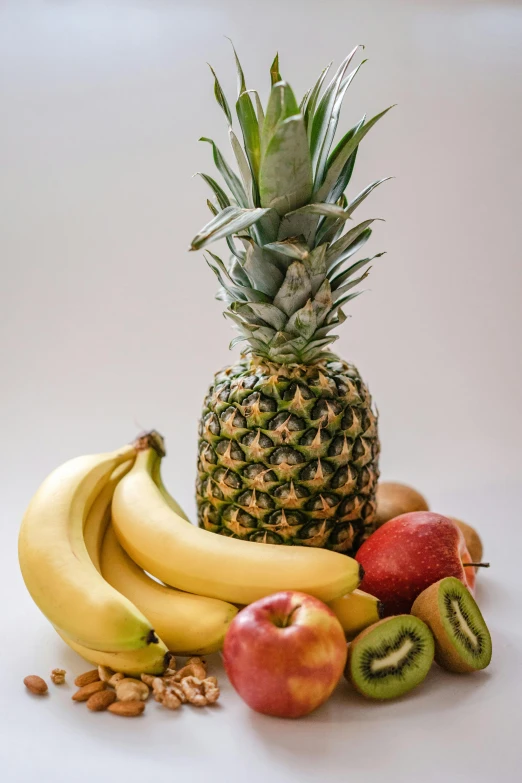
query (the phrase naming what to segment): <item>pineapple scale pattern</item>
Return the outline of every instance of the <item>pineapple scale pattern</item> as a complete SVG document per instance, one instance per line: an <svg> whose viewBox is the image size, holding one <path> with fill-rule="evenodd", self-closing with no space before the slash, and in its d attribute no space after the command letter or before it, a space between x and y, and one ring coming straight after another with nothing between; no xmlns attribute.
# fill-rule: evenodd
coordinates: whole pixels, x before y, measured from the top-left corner
<svg viewBox="0 0 522 783"><path fill-rule="evenodd" d="M312 365L282 366L246 358L216 375L205 401L200 428L197 493L199 525L210 531L257 542L316 546L353 554L373 529L379 453L377 418L372 409L371 397L356 368L332 355L330 359Z"/></svg>

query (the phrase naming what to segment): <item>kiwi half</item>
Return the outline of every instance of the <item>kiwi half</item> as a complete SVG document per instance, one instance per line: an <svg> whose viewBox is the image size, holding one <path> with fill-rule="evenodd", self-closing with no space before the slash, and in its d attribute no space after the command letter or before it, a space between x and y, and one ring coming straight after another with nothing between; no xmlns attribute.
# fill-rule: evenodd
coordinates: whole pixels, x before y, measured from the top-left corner
<svg viewBox="0 0 522 783"><path fill-rule="evenodd" d="M434 641L430 629L419 619L410 615L398 615L380 621L361 632L349 646L345 676L360 693L369 698L381 700L399 697L419 685L425 678L432 664L434 656Z"/></svg>
<svg viewBox="0 0 522 783"><path fill-rule="evenodd" d="M483 669L490 663L492 652L491 636L478 606L468 589L455 577L447 577L433 584L418 596L411 609L412 614L421 619L429 626L435 638L435 659L440 666L452 672L470 672Z"/></svg>

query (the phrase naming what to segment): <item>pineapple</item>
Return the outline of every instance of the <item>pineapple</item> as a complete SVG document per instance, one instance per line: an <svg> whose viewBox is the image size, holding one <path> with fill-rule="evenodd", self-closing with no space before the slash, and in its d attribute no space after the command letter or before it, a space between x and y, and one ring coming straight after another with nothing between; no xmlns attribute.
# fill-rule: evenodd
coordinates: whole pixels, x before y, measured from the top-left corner
<svg viewBox="0 0 522 783"><path fill-rule="evenodd" d="M343 308L361 292L354 290L368 275L371 258L353 258L370 237L372 220L348 223L356 209L384 179L372 183L350 201L346 194L361 139L389 109L357 123L332 147L345 92L361 65L349 70L358 46L348 56L325 87L328 67L298 105L290 86L280 77L277 55L271 67L271 91L265 113L256 91L247 90L244 75L236 53L239 95L235 106L244 145L234 133L229 105L214 72L214 93L229 123L229 136L239 175L231 168L211 139L213 159L227 189L206 174L201 174L216 198L207 203L214 216L193 240L191 250L198 250L219 239L226 239L231 256L225 261L209 250L207 261L221 284L217 297L226 303L226 313L240 334L230 344L246 343L240 361L217 373L205 399L199 434L197 498L199 526L224 535L273 544L321 546L352 555L374 528L379 450L377 419L369 392L355 367L335 355L329 348L337 337L333 332L346 318Z"/></svg>

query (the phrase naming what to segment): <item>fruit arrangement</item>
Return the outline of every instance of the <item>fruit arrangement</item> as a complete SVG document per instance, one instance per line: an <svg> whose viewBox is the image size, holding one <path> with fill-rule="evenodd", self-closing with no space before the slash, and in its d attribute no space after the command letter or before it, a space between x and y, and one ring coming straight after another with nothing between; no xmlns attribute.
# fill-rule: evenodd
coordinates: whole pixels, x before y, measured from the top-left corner
<svg viewBox="0 0 522 783"><path fill-rule="evenodd" d="M187 703L202 707L216 703L220 689L201 656L220 651L232 686L252 709L268 715L297 718L308 714L327 700L343 676L365 698L387 700L402 696L422 683L434 662L451 672L471 672L485 668L492 658L491 636L473 596L477 569L482 566L482 544L476 531L465 522L430 511L426 499L410 486L394 483L379 483L377 416L369 393L356 368L331 352L335 329L347 319L343 308L360 293L354 289L367 277L372 258L352 259L371 236L370 219L351 227L354 211L384 179L375 181L353 198L346 196L361 140L388 110L357 123L333 146L343 99L360 65L349 71L357 46L327 84L327 68L299 104L280 74L277 56L272 65L270 95L265 112L256 92L248 89L236 54L239 94L235 104L244 146L233 131L231 109L214 73L214 94L227 119L239 176L232 170L213 141L206 138L227 191L206 173L201 175L213 192L212 219L191 242L193 251L225 238L231 256L225 261L209 250L207 260L221 284L218 294L240 335L232 342L246 342L239 362L217 373L207 395L200 424L197 491L198 525L193 525L162 482L161 465L166 453L163 438L154 430L115 451L71 459L51 473L36 492L23 519L19 539L19 559L24 581L33 599L67 645L97 668L79 677L73 699L93 710L131 717L142 715L148 695L172 711ZM49 694L48 684L35 674L24 679L28 690L39 697ZM57 685L64 683L65 670L54 669L50 679ZM186 665L176 669L175 655L188 657Z"/></svg>

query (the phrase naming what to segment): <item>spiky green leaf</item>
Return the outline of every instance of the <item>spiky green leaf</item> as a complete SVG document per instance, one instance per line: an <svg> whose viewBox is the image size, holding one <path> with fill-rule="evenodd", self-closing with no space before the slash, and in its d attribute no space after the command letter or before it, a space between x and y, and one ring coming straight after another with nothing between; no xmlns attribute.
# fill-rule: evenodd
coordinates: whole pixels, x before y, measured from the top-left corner
<svg viewBox="0 0 522 783"><path fill-rule="evenodd" d="M327 245L321 245L313 250L303 262L305 265L309 274L312 286L312 294L315 295L322 283L326 275L326 255Z"/></svg>
<svg viewBox="0 0 522 783"><path fill-rule="evenodd" d="M328 279L325 279L314 296L313 301L314 312L315 312L318 324L320 325L332 307L333 303L331 288Z"/></svg>
<svg viewBox="0 0 522 783"><path fill-rule="evenodd" d="M252 225L262 217L267 211L263 209L242 209L238 207L231 206L224 209L210 221L206 225L196 236L193 240L191 246L191 250L201 249L209 243L247 228Z"/></svg>
<svg viewBox="0 0 522 783"><path fill-rule="evenodd" d="M236 103L236 110L238 118L242 131L245 149L252 173L254 184L258 182L261 153L261 148L258 121L251 97L248 92L243 92L239 97Z"/></svg>
<svg viewBox="0 0 522 783"><path fill-rule="evenodd" d="M218 80L217 76L212 66L208 64L214 78L214 93L217 101L219 105L222 109L227 119L229 125L232 126L232 118L229 106L225 95Z"/></svg>
<svg viewBox="0 0 522 783"><path fill-rule="evenodd" d="M253 303L251 302L247 305L238 305L237 310L240 314L245 313L245 317L248 319L246 313L248 309L258 318L272 327L277 331L283 330L287 321L287 316L274 305L263 303Z"/></svg>
<svg viewBox="0 0 522 783"><path fill-rule="evenodd" d="M329 260L328 265L328 275L330 277L337 273L347 260L360 250L372 235L372 230L369 227L360 234L358 238L354 241L339 255L335 258Z"/></svg>
<svg viewBox="0 0 522 783"><path fill-rule="evenodd" d="M345 256L341 262L334 265L327 273L333 287L337 280L342 277L343 278L342 282L350 278L354 274L375 259L382 257L385 253L381 252L369 257L360 260L352 265L343 272L339 272L342 265L347 259L350 256ZM354 249L350 248L350 255L354 255L358 248ZM358 243L360 238L354 243L354 244Z"/></svg>
<svg viewBox="0 0 522 783"><path fill-rule="evenodd" d="M258 92L255 90L248 90L247 92L254 95L259 131L260 137L263 131L264 119L264 112L263 108Z"/></svg>
<svg viewBox="0 0 522 783"><path fill-rule="evenodd" d="M386 177L379 180L375 181L365 188L350 202L345 210L347 217L351 217L353 213L368 196L371 192L381 184L393 178L391 177Z"/></svg>
<svg viewBox="0 0 522 783"><path fill-rule="evenodd" d="M268 243L264 247L268 250L286 256L293 259L304 260L309 255L309 249L306 243L295 237L279 242Z"/></svg>
<svg viewBox="0 0 522 783"><path fill-rule="evenodd" d="M247 196L249 207L254 207L254 190L252 174L249 164L242 147L234 132L230 127L229 132L229 137L232 149L240 172L244 190Z"/></svg>
<svg viewBox="0 0 522 783"><path fill-rule="evenodd" d="M284 277L280 270L263 255L261 249L254 245L250 245L247 250L243 268L247 275L252 286L256 289L268 295L273 298L277 293L283 281Z"/></svg>
<svg viewBox="0 0 522 783"><path fill-rule="evenodd" d="M238 97L244 92L246 91L246 84L243 70L236 51L235 47L231 38L228 38L231 44L234 54L236 66L237 73Z"/></svg>
<svg viewBox="0 0 522 783"><path fill-rule="evenodd" d="M342 254L346 251L349 247L363 232L368 226L377 219L369 219L358 224L329 247L326 256L326 262L328 267Z"/></svg>
<svg viewBox="0 0 522 783"><path fill-rule="evenodd" d="M299 114L299 108L292 90L286 82L278 82L272 89L270 94L265 117L261 139L261 145L262 155L264 154L279 125L288 118Z"/></svg>
<svg viewBox="0 0 522 783"><path fill-rule="evenodd" d="M290 318L285 328L291 334L309 339L312 337L317 327L317 321L311 298L309 299L304 306L293 314Z"/></svg>
<svg viewBox="0 0 522 783"><path fill-rule="evenodd" d="M310 140L312 132L314 113L324 80L331 66L331 62L322 72L314 86L310 91L305 110L304 115L305 124L307 128L308 139Z"/></svg>
<svg viewBox="0 0 522 783"><path fill-rule="evenodd" d="M335 218L339 218L345 220L349 217L343 208L335 204L323 203L311 203L313 204L308 204L288 214L287 216L293 215L310 214Z"/></svg>
<svg viewBox="0 0 522 783"><path fill-rule="evenodd" d="M201 136L200 141L209 143L212 147L214 163L222 176L239 206L248 207L248 199L244 189L239 179L235 173L230 167L222 155L215 143L211 139Z"/></svg>
<svg viewBox="0 0 522 783"><path fill-rule="evenodd" d="M388 107L388 108L376 115L362 126L345 144L339 151L333 161L329 163L324 181L320 186L315 193L316 201L327 201L330 193L335 186L339 177L343 170L344 166L351 155L368 132L393 106Z"/></svg>
<svg viewBox="0 0 522 783"><path fill-rule="evenodd" d="M335 300L339 293L344 293L355 287L366 278L369 274L371 267L362 274L362 275L355 279L345 283L345 282L350 276L347 279L344 274L339 276L333 280L330 281L333 294Z"/></svg>
<svg viewBox="0 0 522 783"><path fill-rule="evenodd" d="M208 175L198 171L198 175L207 183L214 193L217 199L219 205L221 209L225 209L226 207L230 206L230 201L228 196L214 179Z"/></svg>
<svg viewBox="0 0 522 783"><path fill-rule="evenodd" d="M357 45L343 61L333 78L325 90L313 118L310 140L310 147L316 179L322 181L322 173L336 129L340 106L337 101L342 80L350 63L359 47Z"/></svg>
<svg viewBox="0 0 522 783"><path fill-rule="evenodd" d="M265 151L261 164L259 180L260 203L262 207L273 208L281 215L296 209L309 201L313 186L311 162L304 123L301 114L289 118L280 123Z"/></svg>
<svg viewBox="0 0 522 783"><path fill-rule="evenodd" d="M282 80L282 78L279 72L279 57L277 52L276 54L270 68L271 86Z"/></svg>
<svg viewBox="0 0 522 783"><path fill-rule="evenodd" d="M221 284L229 293L233 295L234 299L247 302L251 301L256 302L269 302L270 300L268 296L254 288L237 284L232 279L229 272L221 259L215 254L208 250L208 255L211 256L211 260L205 255L205 259L208 265L213 269Z"/></svg>
<svg viewBox="0 0 522 783"><path fill-rule="evenodd" d="M311 281L304 265L298 261L294 261L289 267L282 285L274 299L273 304L289 316L305 305L312 292Z"/></svg>

